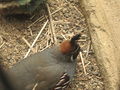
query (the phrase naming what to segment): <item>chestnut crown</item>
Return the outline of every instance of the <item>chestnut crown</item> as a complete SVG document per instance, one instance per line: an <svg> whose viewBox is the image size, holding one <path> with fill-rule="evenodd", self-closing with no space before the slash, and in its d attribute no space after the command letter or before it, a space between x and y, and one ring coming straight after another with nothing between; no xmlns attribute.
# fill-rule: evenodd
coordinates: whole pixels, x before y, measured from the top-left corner
<svg viewBox="0 0 120 90"><path fill-rule="evenodd" d="M60 51L64 54L73 54L73 57L76 58L80 50L80 46L78 45L77 41L77 39L78 41L81 36L81 34L77 34L70 39L72 40L67 40L62 42L60 46Z"/></svg>

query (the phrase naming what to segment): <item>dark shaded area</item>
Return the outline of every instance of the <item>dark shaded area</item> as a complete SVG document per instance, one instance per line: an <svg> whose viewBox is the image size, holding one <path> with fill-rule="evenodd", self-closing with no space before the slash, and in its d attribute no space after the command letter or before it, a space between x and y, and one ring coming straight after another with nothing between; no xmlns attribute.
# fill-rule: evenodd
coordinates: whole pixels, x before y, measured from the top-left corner
<svg viewBox="0 0 120 90"><path fill-rule="evenodd" d="M8 15L4 16L6 20L10 21L14 19L16 19L20 21L22 21L29 20L29 19L31 15L27 14L11 14L13 15Z"/></svg>
<svg viewBox="0 0 120 90"><path fill-rule="evenodd" d="M0 2L8 2L15 1L17 0L0 0Z"/></svg>
<svg viewBox="0 0 120 90"><path fill-rule="evenodd" d="M4 70L0 64L0 90L15 90L9 80L9 79L6 74ZM0 59L1 59L1 58L0 57Z"/></svg>

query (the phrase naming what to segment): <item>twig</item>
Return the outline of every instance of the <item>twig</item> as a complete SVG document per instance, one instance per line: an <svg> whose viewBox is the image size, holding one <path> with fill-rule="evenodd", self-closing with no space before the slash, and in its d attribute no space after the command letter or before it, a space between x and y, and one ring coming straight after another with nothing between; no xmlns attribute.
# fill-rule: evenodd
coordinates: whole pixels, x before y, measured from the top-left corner
<svg viewBox="0 0 120 90"><path fill-rule="evenodd" d="M58 9L52 13L50 14L52 15L58 12L64 8L62 7Z"/></svg>
<svg viewBox="0 0 120 90"><path fill-rule="evenodd" d="M47 46L41 50L40 51L40 52L43 51L51 46L52 45L49 45Z"/></svg>
<svg viewBox="0 0 120 90"><path fill-rule="evenodd" d="M35 51L37 54L38 50L39 46L37 45L36 44Z"/></svg>
<svg viewBox="0 0 120 90"><path fill-rule="evenodd" d="M82 54L82 52L80 52L79 55L80 56L83 67L83 68L85 75L87 75L85 66L84 61Z"/></svg>
<svg viewBox="0 0 120 90"><path fill-rule="evenodd" d="M2 44L1 43L0 48L2 48L5 43L3 40L2 36L0 36L0 40Z"/></svg>
<svg viewBox="0 0 120 90"><path fill-rule="evenodd" d="M51 31L55 44L57 44L57 41L54 28L52 17L49 6L50 5L46 4L48 11L50 24Z"/></svg>
<svg viewBox="0 0 120 90"><path fill-rule="evenodd" d="M0 46L1 49L5 43L4 41Z"/></svg>
<svg viewBox="0 0 120 90"><path fill-rule="evenodd" d="M82 16L84 15L79 11L81 10L77 10L79 9L75 6L70 5L73 7L74 7L75 10Z"/></svg>
<svg viewBox="0 0 120 90"><path fill-rule="evenodd" d="M36 20L26 28L29 28L34 25L34 24L40 20L46 19L43 17L45 16L42 16Z"/></svg>
<svg viewBox="0 0 120 90"><path fill-rule="evenodd" d="M92 62L88 62L85 66L86 67Z"/></svg>
<svg viewBox="0 0 120 90"><path fill-rule="evenodd" d="M57 23L67 24L70 24L71 22L60 20L58 21L52 21L56 24Z"/></svg>
<svg viewBox="0 0 120 90"><path fill-rule="evenodd" d="M64 39L66 40L68 39L64 36L66 35L61 34Z"/></svg>
<svg viewBox="0 0 120 90"><path fill-rule="evenodd" d="M27 44L29 48L31 47L30 43L23 37L22 36L23 41ZM35 54L36 50L33 48L32 49L32 50Z"/></svg>
<svg viewBox="0 0 120 90"><path fill-rule="evenodd" d="M32 90L35 90L38 85L38 83L36 83L33 88Z"/></svg>
<svg viewBox="0 0 120 90"><path fill-rule="evenodd" d="M33 36L33 32L32 32L31 28L28 28L28 29L30 32L31 36Z"/></svg>
<svg viewBox="0 0 120 90"><path fill-rule="evenodd" d="M86 42L86 40L84 39L80 39L82 40L78 40L78 42Z"/></svg>
<svg viewBox="0 0 120 90"><path fill-rule="evenodd" d="M36 15L32 15L30 18L31 21L35 16Z"/></svg>
<svg viewBox="0 0 120 90"><path fill-rule="evenodd" d="M49 36L50 34L50 30L48 28L47 39L47 45L46 43L47 47L49 45L49 41L51 37Z"/></svg>
<svg viewBox="0 0 120 90"><path fill-rule="evenodd" d="M55 42L54 41L51 34L50 23L48 29L48 30L50 33L50 35L51 43Z"/></svg>
<svg viewBox="0 0 120 90"><path fill-rule="evenodd" d="M47 20L41 29L33 42L28 51L24 57L25 59L27 57L31 50L31 47L32 49L34 45L38 39L42 32L46 26L48 22L48 20Z"/></svg>
<svg viewBox="0 0 120 90"><path fill-rule="evenodd" d="M1 42L3 42L3 39L1 35L0 38Z"/></svg>

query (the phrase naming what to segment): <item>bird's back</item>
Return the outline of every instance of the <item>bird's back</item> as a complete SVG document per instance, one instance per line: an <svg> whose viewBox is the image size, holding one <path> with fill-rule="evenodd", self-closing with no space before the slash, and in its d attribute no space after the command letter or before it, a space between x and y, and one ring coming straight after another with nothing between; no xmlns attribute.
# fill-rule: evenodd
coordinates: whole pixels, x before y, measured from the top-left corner
<svg viewBox="0 0 120 90"><path fill-rule="evenodd" d="M58 47L54 47L52 48L46 49L45 51L38 53L35 54L28 57L15 65L11 68L9 69L9 73L10 73L14 80L18 90L20 90L22 86L26 87L26 90L28 90L32 89L35 84L38 83L37 89L35 90L48 90L48 88L50 88L56 84L64 72L68 72L71 76L72 74L73 76L75 69L75 63L74 65L71 63L65 63L60 61L59 63L59 60L62 60L66 58L62 55L63 54L59 52ZM74 69L74 70L70 70L73 69Z"/></svg>

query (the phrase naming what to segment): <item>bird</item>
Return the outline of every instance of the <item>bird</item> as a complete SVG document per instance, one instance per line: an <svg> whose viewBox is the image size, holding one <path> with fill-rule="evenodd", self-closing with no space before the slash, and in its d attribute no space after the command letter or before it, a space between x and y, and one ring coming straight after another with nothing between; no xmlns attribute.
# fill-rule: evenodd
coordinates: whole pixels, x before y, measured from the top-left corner
<svg viewBox="0 0 120 90"><path fill-rule="evenodd" d="M76 70L77 60L77 56L78 56L81 49L78 43L78 41L81 36L81 34L75 34L70 40L66 40L64 41L59 45L55 45L51 47L46 49L43 51L33 54L25 58L19 62L14 65L10 68L5 71L6 74L15 87L14 86L15 90L33 90L31 89L35 88L35 90L63 90L71 83L74 78L74 77Z"/></svg>
<svg viewBox="0 0 120 90"><path fill-rule="evenodd" d="M18 14L32 14L40 5L41 4L47 1L45 0L0 0L0 14L3 15Z"/></svg>

